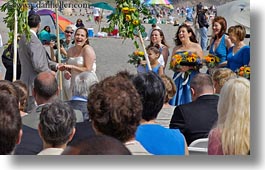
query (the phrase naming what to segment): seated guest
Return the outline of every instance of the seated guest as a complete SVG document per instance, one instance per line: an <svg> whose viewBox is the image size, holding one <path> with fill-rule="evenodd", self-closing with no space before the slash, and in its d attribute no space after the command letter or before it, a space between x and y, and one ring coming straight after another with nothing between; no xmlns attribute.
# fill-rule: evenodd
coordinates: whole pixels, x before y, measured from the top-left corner
<svg viewBox="0 0 265 170"><path fill-rule="evenodd" d="M216 122L218 117L217 110L218 96L214 94L215 92L213 85L212 79L210 75L202 73L197 73L191 80L191 85L190 83L192 98L192 102L185 104L177 106L174 111L173 115L171 119L169 127L172 129L179 129L184 135L186 139L188 145L195 140L200 138L204 138L208 137L208 133Z"/></svg>
<svg viewBox="0 0 265 170"><path fill-rule="evenodd" d="M216 90L216 94L220 94L221 89L225 83L229 78L234 77L236 76L236 72L235 74L231 69L227 68L219 68L215 70L212 76L213 81L215 90Z"/></svg>
<svg viewBox="0 0 265 170"><path fill-rule="evenodd" d="M29 113L24 112L26 111L26 107L28 95L28 90L26 84L24 83L20 80L17 80L13 82L14 86L17 88L19 97L19 105L20 113L22 117L28 114Z"/></svg>
<svg viewBox="0 0 265 170"><path fill-rule="evenodd" d="M250 154L250 81L242 77L229 79L222 88L219 99L218 106L218 119L216 127L211 130L209 134L208 151L208 155L246 155Z"/></svg>
<svg viewBox="0 0 265 170"><path fill-rule="evenodd" d="M91 85L98 82L98 79L95 73L93 72L83 72L79 74L78 74L75 79L75 83L73 89L73 95L71 100L65 102L68 103L73 109L78 110L79 110L82 112L84 120L89 121L89 114L87 110L87 99L90 92L89 89Z"/></svg>
<svg viewBox="0 0 265 170"><path fill-rule="evenodd" d="M115 138L110 136L102 135L96 135L84 140L83 140L79 142L74 145L70 146L67 147L62 154L63 155L131 155L130 151L128 150L122 142Z"/></svg>
<svg viewBox="0 0 265 170"><path fill-rule="evenodd" d="M1 91L0 96L0 153L1 155L5 155L12 154L14 149L16 145L20 143L22 135L22 125L20 113L19 114L18 102L15 96L10 95L9 93Z"/></svg>
<svg viewBox="0 0 265 170"><path fill-rule="evenodd" d="M155 120L162 107L163 107L165 95L166 93L164 84L160 77L153 72L149 72L145 73L139 74L134 78L133 77L133 82L139 94L140 94L143 107L141 125L137 128L136 135L136 140L140 142L149 153L156 155L188 155L188 150L186 142L184 137L182 133L177 129L169 129L162 126L156 123Z"/></svg>
<svg viewBox="0 0 265 170"><path fill-rule="evenodd" d="M59 91L59 87L56 79L54 75L49 72L40 72L34 80L34 85L32 93L36 101L37 105L37 107L31 111L29 115L24 116L22 119L23 124L35 129L38 129L39 119L39 117L42 107L46 105L47 104L52 103L58 99ZM83 121L83 117L82 113L78 112L76 112L77 122L82 122Z"/></svg>
<svg viewBox="0 0 265 170"><path fill-rule="evenodd" d="M39 134L43 142L43 150L37 155L60 155L66 147L67 143L72 139L75 133L75 129L76 119L75 114L72 108L68 105L62 102L58 101L57 100L56 102L43 106L42 110L40 114L40 120L38 128Z"/></svg>
<svg viewBox="0 0 265 170"><path fill-rule="evenodd" d="M133 155L149 155L149 154L138 141L135 140L135 134L137 127L140 123L142 110L142 106L141 102L140 97L131 81L123 74L118 74L115 76L111 76L104 79L98 83L91 86L90 91L88 103L88 109L92 123L93 127L97 134L102 134L106 135L111 136L123 142Z"/></svg>
<svg viewBox="0 0 265 170"><path fill-rule="evenodd" d="M171 78L164 74L160 76L165 86L166 92L164 102L164 104L157 117L156 121L163 126L168 128L170 121L171 118L173 114L175 108L176 107L169 104L169 100L172 99L176 92L176 86L174 82Z"/></svg>

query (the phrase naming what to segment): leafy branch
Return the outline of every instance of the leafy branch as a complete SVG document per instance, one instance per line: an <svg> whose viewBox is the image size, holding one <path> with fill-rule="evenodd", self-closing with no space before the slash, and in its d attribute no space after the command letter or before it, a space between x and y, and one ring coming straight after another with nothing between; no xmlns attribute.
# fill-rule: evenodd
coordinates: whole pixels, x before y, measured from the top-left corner
<svg viewBox="0 0 265 170"><path fill-rule="evenodd" d="M18 32L16 33L20 34L25 33L28 41L30 38L30 29L27 23L28 23L28 1L26 0L8 0L7 2L3 4L0 10L3 12L6 12L6 17L4 17L4 23L6 24L10 31L8 34L9 37L8 44L12 44L14 39L14 35L15 19L15 11L17 11L17 24Z"/></svg>

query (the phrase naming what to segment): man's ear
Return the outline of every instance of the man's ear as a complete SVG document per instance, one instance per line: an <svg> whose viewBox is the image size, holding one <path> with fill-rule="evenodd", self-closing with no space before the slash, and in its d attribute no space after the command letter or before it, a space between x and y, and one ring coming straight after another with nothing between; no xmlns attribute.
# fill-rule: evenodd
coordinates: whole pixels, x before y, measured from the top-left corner
<svg viewBox="0 0 265 170"><path fill-rule="evenodd" d="M77 129L73 128L72 132L69 137L68 142L70 142L74 136L74 135L76 131L76 130Z"/></svg>
<svg viewBox="0 0 265 170"><path fill-rule="evenodd" d="M16 143L16 144L20 144L22 137L23 133L22 129L20 129Z"/></svg>
<svg viewBox="0 0 265 170"><path fill-rule="evenodd" d="M191 95L194 96L195 96L195 92L194 88L191 87L190 89L191 91Z"/></svg>

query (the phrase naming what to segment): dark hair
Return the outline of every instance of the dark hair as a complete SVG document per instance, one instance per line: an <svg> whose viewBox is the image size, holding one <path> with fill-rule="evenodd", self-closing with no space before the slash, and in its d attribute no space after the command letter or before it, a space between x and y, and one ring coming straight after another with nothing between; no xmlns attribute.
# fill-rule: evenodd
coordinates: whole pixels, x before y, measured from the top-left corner
<svg viewBox="0 0 265 170"><path fill-rule="evenodd" d="M162 80L158 75L153 72L146 72L148 73L143 73L139 74L133 79L133 83L141 97L141 99L143 106L142 118L147 121L149 121L155 119L163 106L164 102L165 93L165 88L164 84Z"/></svg>
<svg viewBox="0 0 265 170"><path fill-rule="evenodd" d="M190 86L192 88L197 92L195 93L202 94L204 90L205 89L211 89L213 91L214 89L212 77L208 74L203 73L199 73L197 74L191 79Z"/></svg>
<svg viewBox="0 0 265 170"><path fill-rule="evenodd" d="M159 44L155 44L155 46L151 46L147 48L147 51L152 51L156 54L159 54L160 56L161 52L159 48Z"/></svg>
<svg viewBox="0 0 265 170"><path fill-rule="evenodd" d="M106 78L100 82L90 87L91 94L90 92L88 99L88 109L94 128L99 132L103 134L111 136L116 138L123 142L125 142L134 137L137 127L140 123L142 110L142 105L140 97L131 81L126 78L122 76L116 75L118 76L111 76Z"/></svg>
<svg viewBox="0 0 265 170"><path fill-rule="evenodd" d="M19 97L20 107L19 109L22 111L25 111L27 102L28 94L28 90L27 85L20 80L17 80L13 82L14 86L17 88Z"/></svg>
<svg viewBox="0 0 265 170"><path fill-rule="evenodd" d="M162 44L168 47L167 42L166 44L165 36L162 30L160 29L153 29L150 36L152 36L152 34L154 31L158 31L161 37L162 36L163 37L161 41L161 45ZM150 46L154 46L154 44L151 40L150 43L147 48L152 47Z"/></svg>
<svg viewBox="0 0 265 170"><path fill-rule="evenodd" d="M45 30L48 32L50 33L51 29L50 31L50 26L46 25L48 26L46 26L42 29ZM48 28L49 28L49 31L46 30Z"/></svg>
<svg viewBox="0 0 265 170"><path fill-rule="evenodd" d="M10 154L14 149L19 136L19 133L21 129L22 125L20 113L18 108L18 104L17 99L13 96L9 94L5 93L0 93L0 154L3 155Z"/></svg>
<svg viewBox="0 0 265 170"><path fill-rule="evenodd" d="M212 27L213 27L215 22L217 22L221 25L221 29L219 35L218 33L217 38L215 35L214 39L222 37L223 33L224 35L227 29L227 22L225 18L221 16L217 16L213 19L212 23Z"/></svg>
<svg viewBox="0 0 265 170"><path fill-rule="evenodd" d="M82 140L66 148L62 155L131 155L130 151L128 150L122 142L117 139L110 136L102 135L97 135L87 138L89 139Z"/></svg>
<svg viewBox="0 0 265 170"><path fill-rule="evenodd" d="M37 14L30 14L28 17L28 24L30 28L34 28L38 26L38 25L41 21L41 19L39 15Z"/></svg>
<svg viewBox="0 0 265 170"><path fill-rule="evenodd" d="M17 101L18 104L20 99L19 97L19 93L17 87L11 82L7 80L0 80L0 93L6 93L11 95L15 97Z"/></svg>
<svg viewBox="0 0 265 170"><path fill-rule="evenodd" d="M34 91L40 96L47 100L51 98L51 97L55 95L58 89L58 84L56 79L51 73L47 72L42 72L38 74L38 75L34 80Z"/></svg>
<svg viewBox="0 0 265 170"><path fill-rule="evenodd" d="M190 36L190 41L195 43L199 43L198 42L196 38L196 36L193 30L190 26L186 24L182 24L181 27L180 25L175 35L175 45L177 46L182 45L182 43L179 38L178 35L180 31L181 28L186 28L188 33L192 33L191 38Z"/></svg>
<svg viewBox="0 0 265 170"><path fill-rule="evenodd" d="M53 146L51 147L56 147L66 143L69 139L69 138L72 133L76 123L76 117L74 112L72 108L67 104L61 101L56 101L56 102L49 104L44 105L42 108L40 115L40 123L39 121L41 135L44 141L49 144Z"/></svg>
<svg viewBox="0 0 265 170"><path fill-rule="evenodd" d="M84 45L83 48L85 45L89 45L88 32L88 30L87 29L83 27L78 27L80 28L77 28L74 35L76 35L77 31L80 30L84 30L86 32L86 36L87 40Z"/></svg>

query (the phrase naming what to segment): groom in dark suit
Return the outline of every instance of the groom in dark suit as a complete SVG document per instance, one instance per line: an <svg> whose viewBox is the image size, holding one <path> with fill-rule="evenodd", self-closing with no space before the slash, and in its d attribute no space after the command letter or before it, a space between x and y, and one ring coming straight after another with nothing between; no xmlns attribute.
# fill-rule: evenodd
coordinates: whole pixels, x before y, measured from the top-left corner
<svg viewBox="0 0 265 170"><path fill-rule="evenodd" d="M180 105L175 108L174 113L171 119L169 127L172 129L180 129L184 136L188 145L193 141L200 138L207 138L209 132L217 120L218 116L217 110L217 106L219 97L213 93L215 92L211 76L203 73L199 73L193 77L190 84L191 88L192 99L193 101L187 104Z"/></svg>
<svg viewBox="0 0 265 170"><path fill-rule="evenodd" d="M20 57L21 65L21 75L20 80L21 80L26 84L28 88L28 92L29 96L28 101L27 111L30 111L35 105L34 106L35 102L33 95L32 97L32 85L35 78L40 72L48 71L53 73L55 76L55 72L57 69L58 64L48 59L47 53L43 45L37 36L37 33L40 27L40 24L41 20L39 15L37 14L33 14L28 16L28 24L30 28L31 36L30 40L28 42L25 35L22 35L22 36L19 42L19 47L18 52Z"/></svg>

